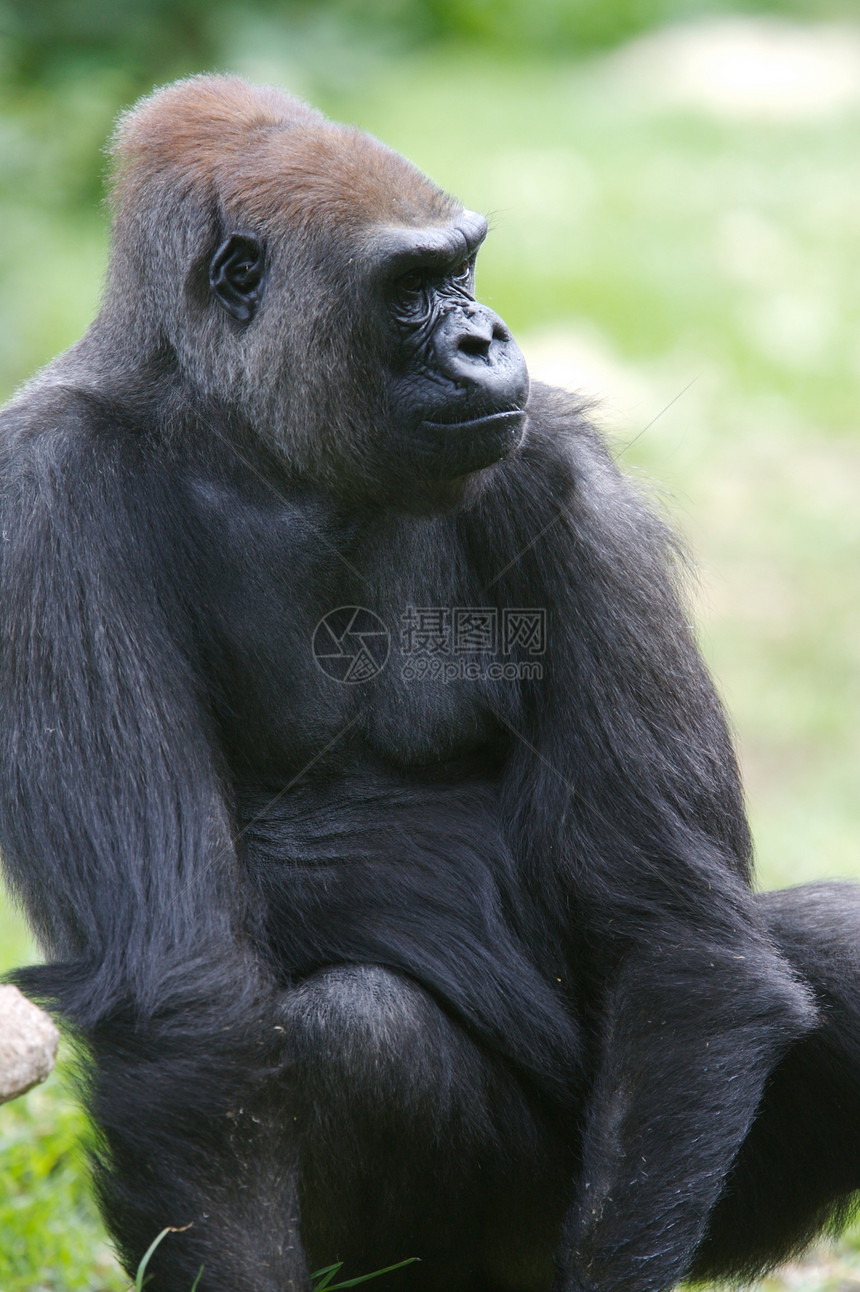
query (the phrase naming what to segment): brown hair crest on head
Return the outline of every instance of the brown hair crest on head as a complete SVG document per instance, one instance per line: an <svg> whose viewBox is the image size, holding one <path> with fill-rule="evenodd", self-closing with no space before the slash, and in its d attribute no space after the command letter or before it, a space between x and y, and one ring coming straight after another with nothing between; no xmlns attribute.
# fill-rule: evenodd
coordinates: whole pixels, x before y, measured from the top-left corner
<svg viewBox="0 0 860 1292"><path fill-rule="evenodd" d="M176 82L143 100L121 118L113 139L114 179L113 204L118 214L158 200L158 193L217 202L227 218L265 230L280 228L284 219L297 224L330 220L345 228L387 223L417 226L445 221L460 207L401 156L361 130L328 121L320 112L275 87L250 85L239 77L201 75Z"/></svg>

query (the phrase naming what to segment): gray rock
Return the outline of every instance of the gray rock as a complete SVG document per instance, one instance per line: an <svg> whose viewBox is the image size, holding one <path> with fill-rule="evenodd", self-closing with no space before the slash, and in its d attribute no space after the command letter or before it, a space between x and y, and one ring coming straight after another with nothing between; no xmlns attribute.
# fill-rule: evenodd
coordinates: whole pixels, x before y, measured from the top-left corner
<svg viewBox="0 0 860 1292"><path fill-rule="evenodd" d="M54 1065L59 1037L58 1030L48 1015L32 1003L13 985L0 985L0 1104L14 1098L46 1079Z"/></svg>

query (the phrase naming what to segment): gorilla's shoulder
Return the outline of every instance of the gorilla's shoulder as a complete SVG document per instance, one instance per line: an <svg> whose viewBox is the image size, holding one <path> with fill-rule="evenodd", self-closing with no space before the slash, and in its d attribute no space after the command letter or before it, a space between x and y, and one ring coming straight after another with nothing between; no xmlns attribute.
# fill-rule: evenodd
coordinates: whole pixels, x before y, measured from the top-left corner
<svg viewBox="0 0 860 1292"><path fill-rule="evenodd" d="M0 470L7 472L19 467L31 469L40 461L48 462L89 456L103 442L114 439L128 430L133 420L130 410L118 399L92 385L86 385L56 377L48 370L20 389L4 408L0 409Z"/></svg>

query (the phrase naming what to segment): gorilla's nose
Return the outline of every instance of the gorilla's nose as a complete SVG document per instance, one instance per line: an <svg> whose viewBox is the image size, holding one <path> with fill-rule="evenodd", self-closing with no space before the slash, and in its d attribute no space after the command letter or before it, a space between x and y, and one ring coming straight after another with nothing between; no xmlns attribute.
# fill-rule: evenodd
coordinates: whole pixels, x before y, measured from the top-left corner
<svg viewBox="0 0 860 1292"><path fill-rule="evenodd" d="M506 339L496 334L498 330L489 318L480 317L478 318L464 318L461 334L456 337L456 350L468 358L487 359L494 339Z"/></svg>
<svg viewBox="0 0 860 1292"><path fill-rule="evenodd" d="M471 308L451 311L440 324L435 337L438 364L442 373L459 382L482 384L487 380L487 368L505 364L510 346L516 349L509 331L501 319L491 311L482 306L472 306Z"/></svg>

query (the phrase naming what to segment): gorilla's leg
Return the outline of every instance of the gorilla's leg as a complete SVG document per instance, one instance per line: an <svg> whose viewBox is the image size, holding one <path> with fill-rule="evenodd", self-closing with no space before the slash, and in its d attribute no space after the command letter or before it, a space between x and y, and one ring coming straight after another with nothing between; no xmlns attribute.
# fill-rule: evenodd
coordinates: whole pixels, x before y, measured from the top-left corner
<svg viewBox="0 0 860 1292"><path fill-rule="evenodd" d="M792 1048L770 1078L758 1116L738 1156L723 1195L712 1214L708 1234L697 1255L694 1274L703 1277L725 1274L750 1276L798 1250L829 1220L838 1225L860 1183L860 887L849 883L822 883L762 895L759 899L774 938L799 975L812 987L821 1012L821 1024Z"/></svg>
<svg viewBox="0 0 860 1292"><path fill-rule="evenodd" d="M415 1256L421 1261L385 1278L387 1292L437 1290L473 1292L544 1292L552 1284L552 1260L574 1169L572 1150L557 1129L536 1115L512 1074L483 1054L422 988L409 979L376 966L346 966L317 973L291 994L285 1025L297 1049L289 1102L298 1128L302 1233L311 1269L345 1258L343 1277L357 1276Z"/></svg>

